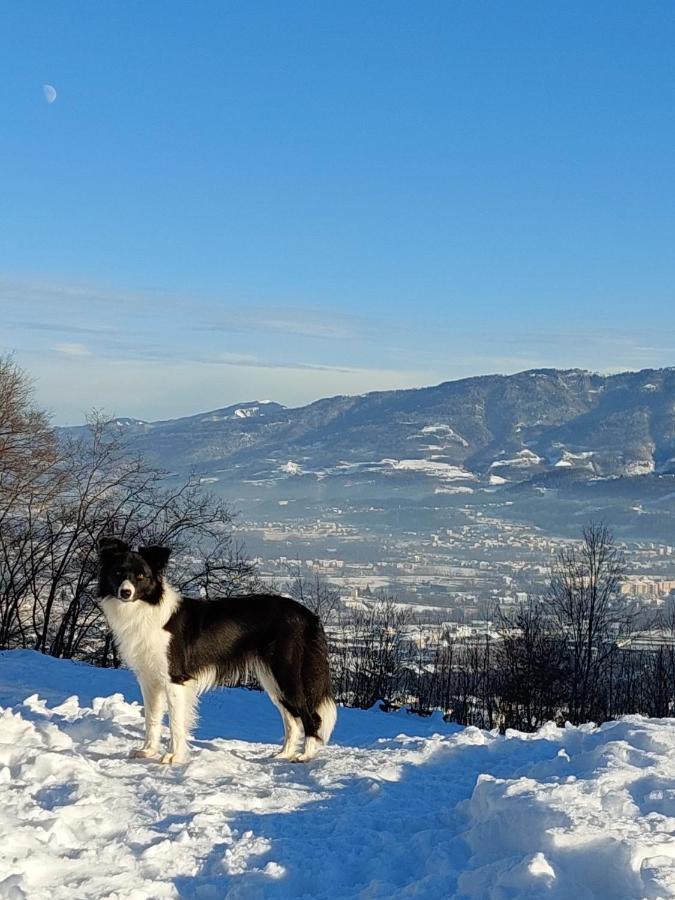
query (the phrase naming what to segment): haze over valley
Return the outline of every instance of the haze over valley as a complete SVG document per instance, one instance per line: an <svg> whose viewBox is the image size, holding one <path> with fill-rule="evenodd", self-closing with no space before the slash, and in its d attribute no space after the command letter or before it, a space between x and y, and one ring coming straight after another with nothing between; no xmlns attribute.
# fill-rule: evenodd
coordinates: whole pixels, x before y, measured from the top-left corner
<svg viewBox="0 0 675 900"><path fill-rule="evenodd" d="M208 489L225 497L238 512L237 533L265 576L282 584L297 569L325 577L355 603L383 591L425 613L449 609L459 622L480 619L489 600L508 606L545 590L553 555L591 520L607 522L624 549L630 567L625 593L647 603L660 603L675 586L673 564L675 521L675 369L652 369L606 376L579 370L536 369L509 376L492 375L449 382L427 388L328 398L296 409L268 400L247 401L184 418L153 422L118 417L112 424L132 447L178 478L192 472Z"/></svg>

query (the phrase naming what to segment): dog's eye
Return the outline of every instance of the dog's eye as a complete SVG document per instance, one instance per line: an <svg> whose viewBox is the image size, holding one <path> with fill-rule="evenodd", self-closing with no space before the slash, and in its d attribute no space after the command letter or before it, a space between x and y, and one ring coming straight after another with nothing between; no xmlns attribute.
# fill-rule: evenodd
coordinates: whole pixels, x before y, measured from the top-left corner
<svg viewBox="0 0 675 900"><path fill-rule="evenodd" d="M146 576L142 573L139 573L137 576L138 580L143 580L145 577Z"/></svg>

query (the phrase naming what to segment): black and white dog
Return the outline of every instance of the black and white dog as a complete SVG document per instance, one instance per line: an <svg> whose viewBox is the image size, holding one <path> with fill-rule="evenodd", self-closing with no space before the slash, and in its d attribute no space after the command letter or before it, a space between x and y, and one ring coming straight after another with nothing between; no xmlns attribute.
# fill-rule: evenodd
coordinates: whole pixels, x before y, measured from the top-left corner
<svg viewBox="0 0 675 900"><path fill-rule="evenodd" d="M278 757L294 761L311 760L321 745L327 743L336 722L337 710L332 696L325 635L318 617L294 600L276 595L256 594L211 601L182 597L162 575L172 551L160 546L140 547L136 552L117 538L103 537L98 540L100 602L123 660L136 673L143 696L145 721L145 743L131 756L149 758L158 754L163 714L168 703L171 743L169 751L160 758L162 763L181 763L187 760L189 735L194 722L198 695L214 685L234 684L252 672L282 715L285 739ZM304 730L304 748L298 748Z"/></svg>

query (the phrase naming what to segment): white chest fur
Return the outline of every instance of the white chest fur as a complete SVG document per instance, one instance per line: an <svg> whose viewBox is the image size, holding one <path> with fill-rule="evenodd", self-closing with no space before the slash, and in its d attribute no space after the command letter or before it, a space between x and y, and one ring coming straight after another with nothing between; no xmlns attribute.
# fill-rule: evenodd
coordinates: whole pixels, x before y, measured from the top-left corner
<svg viewBox="0 0 675 900"><path fill-rule="evenodd" d="M168 680L168 647L171 635L163 628L180 602L180 596L171 586L165 583L162 601L154 606L141 601L123 602L112 596L101 599L101 606L111 629L120 654L126 665L130 667L141 681L148 683L164 682Z"/></svg>

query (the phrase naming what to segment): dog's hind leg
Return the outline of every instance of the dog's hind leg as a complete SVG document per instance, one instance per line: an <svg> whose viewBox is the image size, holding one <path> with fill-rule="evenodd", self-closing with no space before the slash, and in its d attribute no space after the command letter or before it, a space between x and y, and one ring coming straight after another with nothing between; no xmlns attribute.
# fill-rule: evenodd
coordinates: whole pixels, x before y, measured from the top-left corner
<svg viewBox="0 0 675 900"><path fill-rule="evenodd" d="M159 749L162 721L165 708L165 693L161 683L154 681L139 681L143 698L145 729L145 739L142 747L131 751L130 758L149 758L155 756Z"/></svg>
<svg viewBox="0 0 675 900"><path fill-rule="evenodd" d="M287 737L281 752L280 757L294 761L306 761L313 758L322 743L319 731L321 721L318 715L310 711L303 689L299 667L290 665L279 659L272 661L271 675L278 692L276 704L282 708ZM304 750L301 754L297 749L298 740L301 736L300 722L304 731Z"/></svg>
<svg viewBox="0 0 675 900"><path fill-rule="evenodd" d="M167 688L171 741L169 752L163 755L160 761L164 764L182 763L187 761L189 754L188 741L195 717L197 696L196 684L193 680L182 684L168 683Z"/></svg>
<svg viewBox="0 0 675 900"><path fill-rule="evenodd" d="M325 742L322 736L322 721L320 716L317 712L307 709L302 711L302 717L305 735L305 739L303 752L294 759L298 762L307 762L314 758Z"/></svg>
<svg viewBox="0 0 675 900"><path fill-rule="evenodd" d="M302 735L301 719L293 716L282 704L278 705L284 722L285 738L284 743L280 751L276 754L277 758L282 759L291 760L296 758L298 754L297 748Z"/></svg>
<svg viewBox="0 0 675 900"><path fill-rule="evenodd" d="M281 759L294 759L297 755L297 747L302 735L301 719L293 715L286 707L282 701L282 693L276 679L268 667L263 664L259 664L254 668L257 679L273 703L278 709L282 719L284 728L284 740L281 750L275 755Z"/></svg>
<svg viewBox="0 0 675 900"><path fill-rule="evenodd" d="M327 744L336 722L337 716L337 708L331 697L326 697L319 705L316 712L311 715L314 723L318 720L316 727L316 733L307 735L303 752L296 760L302 762L312 760L321 747Z"/></svg>
<svg viewBox="0 0 675 900"><path fill-rule="evenodd" d="M297 760L302 762L312 760L319 749L328 742L336 722L337 710L332 696L331 681L328 660L328 650L324 630L316 618L309 628L303 656L301 673L301 687L298 692L304 698L305 708L302 713L305 733L304 750Z"/></svg>

